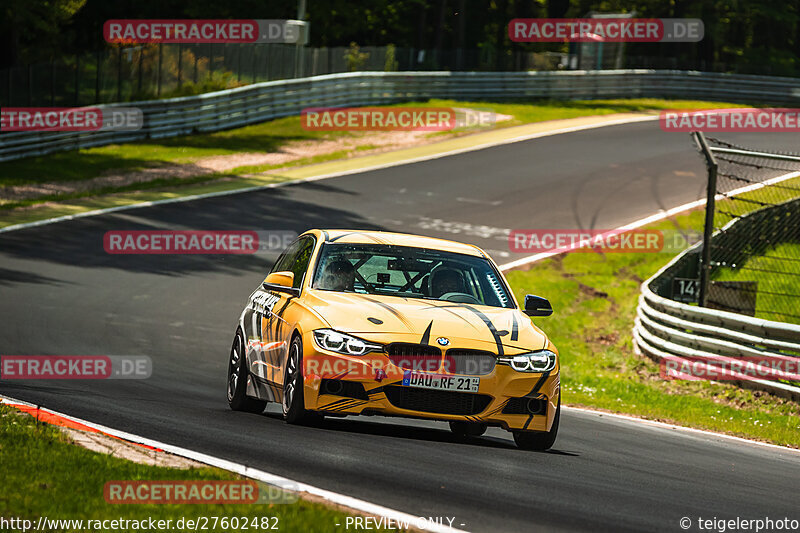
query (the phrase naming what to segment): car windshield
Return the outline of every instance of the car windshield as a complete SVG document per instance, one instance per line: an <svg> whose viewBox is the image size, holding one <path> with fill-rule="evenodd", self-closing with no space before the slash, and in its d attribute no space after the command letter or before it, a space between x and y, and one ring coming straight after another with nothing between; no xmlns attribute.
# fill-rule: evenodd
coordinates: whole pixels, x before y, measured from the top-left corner
<svg viewBox="0 0 800 533"><path fill-rule="evenodd" d="M315 289L427 299L508 308L513 308L514 304L496 268L485 258L430 249L388 245L368 244L324 244L316 267L312 285Z"/></svg>

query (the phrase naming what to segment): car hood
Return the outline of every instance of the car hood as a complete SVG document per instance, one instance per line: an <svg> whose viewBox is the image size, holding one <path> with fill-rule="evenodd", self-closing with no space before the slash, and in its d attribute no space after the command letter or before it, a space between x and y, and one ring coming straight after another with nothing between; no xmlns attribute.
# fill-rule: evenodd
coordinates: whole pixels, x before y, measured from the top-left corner
<svg viewBox="0 0 800 533"><path fill-rule="evenodd" d="M306 302L335 330L356 335L364 339L382 343L399 342L437 345L444 348L467 348L488 350L500 354L510 354L546 348L548 339L541 330L534 326L529 318L517 309L511 309L433 300L313 290L308 293ZM443 345L437 341L443 337L450 342Z"/></svg>

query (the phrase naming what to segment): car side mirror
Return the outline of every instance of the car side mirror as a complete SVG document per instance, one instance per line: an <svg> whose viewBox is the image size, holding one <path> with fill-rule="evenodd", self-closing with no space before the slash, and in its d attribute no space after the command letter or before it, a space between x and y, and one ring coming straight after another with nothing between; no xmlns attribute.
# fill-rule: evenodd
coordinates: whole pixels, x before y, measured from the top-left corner
<svg viewBox="0 0 800 533"><path fill-rule="evenodd" d="M299 295L299 289L293 287L294 279L294 272L289 271L272 272L267 276L262 285L265 289L288 293L296 296Z"/></svg>
<svg viewBox="0 0 800 533"><path fill-rule="evenodd" d="M525 296L524 307L524 313L529 316L550 316L553 312L550 302L545 298L529 294Z"/></svg>

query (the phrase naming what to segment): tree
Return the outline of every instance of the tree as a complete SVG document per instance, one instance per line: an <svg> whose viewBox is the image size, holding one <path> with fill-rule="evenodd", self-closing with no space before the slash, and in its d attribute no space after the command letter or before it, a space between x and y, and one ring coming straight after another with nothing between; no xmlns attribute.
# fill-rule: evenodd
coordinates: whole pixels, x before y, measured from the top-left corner
<svg viewBox="0 0 800 533"><path fill-rule="evenodd" d="M87 0L4 0L0 22L0 68L15 66L20 64L23 48L31 47L26 61L41 60L43 55L47 55L61 49L62 30L65 24L83 7Z"/></svg>

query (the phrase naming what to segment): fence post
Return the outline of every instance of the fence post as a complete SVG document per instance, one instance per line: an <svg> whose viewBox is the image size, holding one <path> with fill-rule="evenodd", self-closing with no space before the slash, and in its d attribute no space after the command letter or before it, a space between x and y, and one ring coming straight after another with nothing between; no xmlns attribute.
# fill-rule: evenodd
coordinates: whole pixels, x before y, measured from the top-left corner
<svg viewBox="0 0 800 533"><path fill-rule="evenodd" d="M212 76L212 72L214 65L215 60L214 57L214 44L209 42L209 59L206 80L210 80ZM224 53L224 47L223 49L223 55Z"/></svg>
<svg viewBox="0 0 800 533"><path fill-rule="evenodd" d="M121 92L122 72L121 74L122 66L122 48L121 45L118 49L117 68L117 93L116 102L122 102L121 96Z"/></svg>
<svg viewBox="0 0 800 533"><path fill-rule="evenodd" d="M99 50L96 55L96 68L95 99L95 103L100 103L100 87L101 65L101 53Z"/></svg>
<svg viewBox="0 0 800 533"><path fill-rule="evenodd" d="M178 43L178 69L177 80L178 88L180 89L182 85L182 43Z"/></svg>
<svg viewBox="0 0 800 533"><path fill-rule="evenodd" d="M257 53L259 49L259 45L255 45L253 48L253 54L252 71L251 69L252 77L252 83L255 84L257 79Z"/></svg>
<svg viewBox="0 0 800 533"><path fill-rule="evenodd" d="M32 71L32 67L29 63L27 66L27 75L28 97L28 106L31 107L32 105L32 85L33 79Z"/></svg>
<svg viewBox="0 0 800 533"><path fill-rule="evenodd" d="M145 50L145 46L141 45L139 48L138 66L137 71L138 69L137 92L137 98L141 98L143 71L142 73L143 65L143 58Z"/></svg>
<svg viewBox="0 0 800 533"><path fill-rule="evenodd" d="M163 44L159 42L158 49L158 54L157 77L157 96L160 97L161 93L161 89L162 81L161 77L162 63Z"/></svg>
<svg viewBox="0 0 800 533"><path fill-rule="evenodd" d="M51 108L55 106L55 83L56 73L55 60L51 58L51 73L50 71L51 77L51 87L50 104Z"/></svg>
<svg viewBox="0 0 800 533"><path fill-rule="evenodd" d="M80 80L80 55L76 53L75 80L75 92L74 105L77 107L79 104Z"/></svg>
<svg viewBox="0 0 800 533"><path fill-rule="evenodd" d="M694 139L705 158L708 171L707 190L707 197L702 251L700 269L699 305L703 308L707 306L709 279L711 267L710 263L711 257L711 242L712 238L715 208L715 200L717 185L717 173L718 165L710 149L702 132L692 132Z"/></svg>
<svg viewBox="0 0 800 533"><path fill-rule="evenodd" d="M237 83L240 83L241 81L242 70L241 61L242 45L237 43Z"/></svg>

